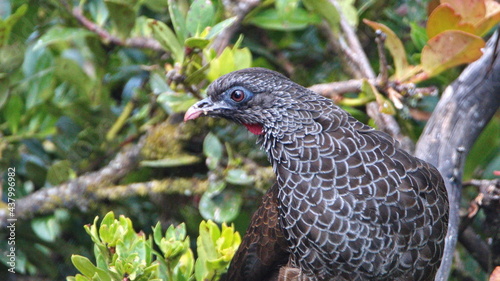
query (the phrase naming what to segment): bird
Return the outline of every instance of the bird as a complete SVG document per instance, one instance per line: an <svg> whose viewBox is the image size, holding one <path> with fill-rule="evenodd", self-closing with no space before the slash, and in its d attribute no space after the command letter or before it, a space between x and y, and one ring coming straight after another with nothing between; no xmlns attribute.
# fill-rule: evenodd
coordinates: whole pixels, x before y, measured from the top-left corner
<svg viewBox="0 0 500 281"><path fill-rule="evenodd" d="M405 152L392 137L359 121L332 101L294 82L282 74L265 68L247 68L227 73L214 81L207 87L207 97L192 105L185 113L184 122L204 116L226 119L245 126L250 132L258 136L257 142L266 153L276 177L276 182L264 196L261 205L254 214L243 240L228 269L225 280L238 281L248 280L307 281L348 280L433 280L441 262L448 224L449 205L445 182L436 167Z"/></svg>

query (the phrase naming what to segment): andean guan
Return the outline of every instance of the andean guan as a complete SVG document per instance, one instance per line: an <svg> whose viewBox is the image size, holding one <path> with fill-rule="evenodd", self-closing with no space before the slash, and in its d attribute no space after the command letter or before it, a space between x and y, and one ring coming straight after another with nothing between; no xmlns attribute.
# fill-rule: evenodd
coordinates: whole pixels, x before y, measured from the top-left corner
<svg viewBox="0 0 500 281"><path fill-rule="evenodd" d="M275 172L277 181L265 195L262 204L253 216L250 225L225 277L228 281L254 280L433 280L442 258L448 219L448 200L444 181L436 168L400 149L393 138L362 123L327 99L293 82L280 73L262 68L249 68L227 74L213 82L207 90L208 97L190 107L184 117L185 122L203 115L225 118L244 125L254 134L259 135L258 141L266 152Z"/></svg>

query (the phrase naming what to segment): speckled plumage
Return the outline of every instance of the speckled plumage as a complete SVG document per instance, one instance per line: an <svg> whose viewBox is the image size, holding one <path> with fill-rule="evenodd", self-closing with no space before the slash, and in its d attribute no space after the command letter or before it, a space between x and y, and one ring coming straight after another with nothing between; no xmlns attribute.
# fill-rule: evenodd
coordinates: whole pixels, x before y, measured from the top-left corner
<svg viewBox="0 0 500 281"><path fill-rule="evenodd" d="M297 273L294 280L432 280L439 266L443 251L448 218L448 201L444 183L438 171L427 163L402 151L391 137L358 121L331 101L295 83L278 73L263 68L251 68L230 73L213 82L208 89L209 98L196 104L186 114L186 119L196 118L203 112L210 116L226 118L242 124L260 124L263 130L258 140L267 154L277 176L277 183L266 195L262 205L254 216L246 236L230 267L227 280L284 280L285 271ZM235 89L245 92L245 100L238 103L228 98Z"/></svg>

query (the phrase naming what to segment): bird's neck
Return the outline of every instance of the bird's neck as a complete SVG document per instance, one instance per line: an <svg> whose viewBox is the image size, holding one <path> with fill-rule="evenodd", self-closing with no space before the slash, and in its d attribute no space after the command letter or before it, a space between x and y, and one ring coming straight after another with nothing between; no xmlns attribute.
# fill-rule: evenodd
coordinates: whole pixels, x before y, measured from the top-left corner
<svg viewBox="0 0 500 281"><path fill-rule="evenodd" d="M263 135L265 133L264 130L263 125L261 124L256 123L254 124L243 123L243 124L248 130L249 131L253 134L258 135Z"/></svg>

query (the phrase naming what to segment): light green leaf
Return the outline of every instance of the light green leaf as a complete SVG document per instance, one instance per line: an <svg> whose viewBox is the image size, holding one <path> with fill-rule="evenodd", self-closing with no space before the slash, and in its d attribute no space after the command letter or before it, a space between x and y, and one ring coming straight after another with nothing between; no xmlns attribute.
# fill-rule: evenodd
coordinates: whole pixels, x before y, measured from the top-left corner
<svg viewBox="0 0 500 281"><path fill-rule="evenodd" d="M39 38L33 48L36 50L37 49L56 44L64 42L69 42L88 37L96 35L90 31L81 28L77 28L63 27L57 26L52 28L51 28L44 34Z"/></svg>
<svg viewBox="0 0 500 281"><path fill-rule="evenodd" d="M71 166L71 162L68 160L60 160L62 161L57 161L53 163L50 167L47 172L47 177L46 181L52 185L57 185L69 180L70 179L76 177L76 173L73 170Z"/></svg>
<svg viewBox="0 0 500 281"><path fill-rule="evenodd" d="M53 242L59 236L61 231L59 223L53 215L44 217L36 218L31 221L31 226L34 232L37 236L46 241Z"/></svg>
<svg viewBox="0 0 500 281"><path fill-rule="evenodd" d="M211 1L212 0L194 0L187 14L186 21L186 26L187 30L191 33L191 35L195 36L199 34L207 27L212 25L214 21L215 15L215 10Z"/></svg>
<svg viewBox="0 0 500 281"><path fill-rule="evenodd" d="M191 96L184 93L180 93L169 91L163 93L158 96L157 102L163 107L166 112L170 114L185 111L198 100Z"/></svg>
<svg viewBox="0 0 500 281"><path fill-rule="evenodd" d="M54 75L58 78L69 83L70 85L74 86L82 98L86 97L89 102L95 101L92 98L92 90L94 86L97 81L91 79L83 69L81 65L76 61L70 58L60 56L55 61L55 70Z"/></svg>
<svg viewBox="0 0 500 281"><path fill-rule="evenodd" d="M184 42L189 35L188 30L186 26L186 21L185 16L179 8L177 1L173 0L168 0L168 3L169 7L168 7L171 20L176 34L179 42Z"/></svg>
<svg viewBox="0 0 500 281"><path fill-rule="evenodd" d="M311 24L316 24L320 23L321 19L317 15L309 13L302 9L297 9L292 13L282 16L277 10L273 9L268 9L252 17L249 22L255 25L265 29L285 31L301 30L305 28Z"/></svg>
<svg viewBox="0 0 500 281"><path fill-rule="evenodd" d="M78 255L71 255L71 260L73 264L80 272L86 276L93 276L95 273L97 268L95 266L88 258Z"/></svg>
<svg viewBox="0 0 500 281"><path fill-rule="evenodd" d="M238 185L246 185L250 184L254 182L254 178L253 177L248 175L245 170L239 169L233 169L229 170L225 178L226 181L231 184Z"/></svg>
<svg viewBox="0 0 500 281"><path fill-rule="evenodd" d="M7 121L9 128L9 130L13 133L11 134L16 134L19 128L20 123L21 121L21 117L23 114L25 110L24 109L24 104L22 98L18 95L14 95L9 98L5 108L2 110L3 112L4 117Z"/></svg>
<svg viewBox="0 0 500 281"><path fill-rule="evenodd" d="M23 4L16 10L14 14L10 15L7 19L3 20L0 17L0 47L7 45L10 37L13 26L24 16L28 8L28 4Z"/></svg>
<svg viewBox="0 0 500 281"><path fill-rule="evenodd" d="M140 162L140 166L145 167L177 167L182 166L191 165L200 161L200 158L196 156L190 155L178 155L174 158L168 158L156 160L145 160Z"/></svg>
<svg viewBox="0 0 500 281"><path fill-rule="evenodd" d="M211 28L207 36L206 35L206 39L211 39L218 35L219 33L227 27L233 24L237 17L232 17L218 23Z"/></svg>
<svg viewBox="0 0 500 281"><path fill-rule="evenodd" d="M214 165L216 166L222 157L223 151L223 146L219 139L213 134L211 132L205 137L203 145L203 151L206 157L210 159L214 162L215 162Z"/></svg>
<svg viewBox="0 0 500 281"><path fill-rule="evenodd" d="M88 258L82 256L76 255L72 255L71 259L74 266L82 273L86 276L88 277L92 277L92 280L107 281L112 281L112 280L106 271L96 267Z"/></svg>
<svg viewBox="0 0 500 281"><path fill-rule="evenodd" d="M182 44L178 40L176 36L170 28L164 23L153 19L149 19L148 22L149 27L152 29L153 36L161 45L166 51L170 51L173 57L176 62L182 62L184 59L184 48Z"/></svg>
<svg viewBox="0 0 500 281"><path fill-rule="evenodd" d="M417 49L420 50L424 47L428 40L426 29L420 26L418 23L414 22L410 22L411 29L410 36L412 40L412 41Z"/></svg>
<svg viewBox="0 0 500 281"><path fill-rule="evenodd" d="M200 200L199 207L200 213L205 219L209 219L219 223L226 222L230 222L234 220L238 215L241 207L242 201L242 197L240 193L230 190L226 189L216 195L211 195L207 193L203 194Z"/></svg>
<svg viewBox="0 0 500 281"><path fill-rule="evenodd" d="M120 38L124 39L128 37L131 31L134 27L136 18L136 13L132 4L133 3L126 3L131 1L115 0L105 0L105 2L109 12L110 18L117 33Z"/></svg>
<svg viewBox="0 0 500 281"><path fill-rule="evenodd" d="M328 22L330 27L334 33L338 33L339 29L340 21L340 15L336 8L330 1L326 0L303 0L302 2L306 8L315 13L320 15Z"/></svg>
<svg viewBox="0 0 500 281"><path fill-rule="evenodd" d="M211 42L207 39L196 37L192 37L185 40L185 46L191 48L197 48L202 49L206 47L206 46Z"/></svg>
<svg viewBox="0 0 500 281"><path fill-rule="evenodd" d="M105 0L94 0L92 1L86 1L87 7L88 10L94 22L99 26L104 26L109 18L109 12L104 1Z"/></svg>
<svg viewBox="0 0 500 281"><path fill-rule="evenodd" d="M226 47L220 56L214 59L210 63L210 68L207 74L207 78L212 81L218 78L223 75L231 72L237 70L246 68L251 67L251 58L252 58L250 50L248 48L238 49L236 43L233 49Z"/></svg>

